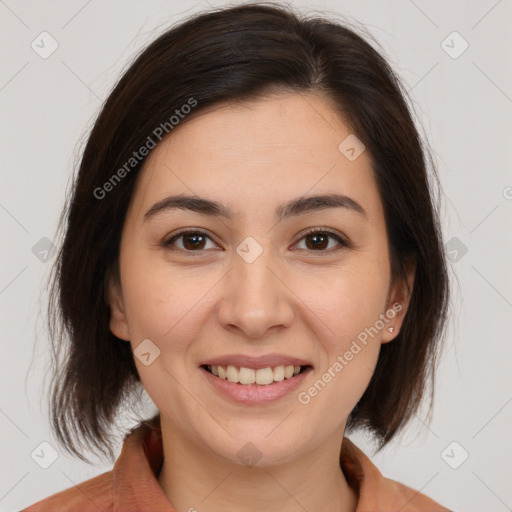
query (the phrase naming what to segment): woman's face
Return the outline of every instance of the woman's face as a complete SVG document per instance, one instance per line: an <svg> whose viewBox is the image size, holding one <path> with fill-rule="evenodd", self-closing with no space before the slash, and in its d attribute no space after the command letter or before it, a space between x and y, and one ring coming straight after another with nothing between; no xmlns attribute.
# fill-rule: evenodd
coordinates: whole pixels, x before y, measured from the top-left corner
<svg viewBox="0 0 512 512"><path fill-rule="evenodd" d="M141 173L125 220L120 251L120 286L110 283L111 332L131 343L141 381L160 412L163 429L170 434L239 464L250 457L263 465L283 462L333 443L339 447L347 417L367 387L373 373L381 344L396 337L406 309L408 296L405 283L392 284L384 215L368 154L326 100L316 94L286 94L246 103L231 104L203 113L174 128L170 136L151 152ZM228 381L209 372L221 374L226 370ZM181 207L176 208L175 198L182 197ZM304 371L292 377L297 365Z"/></svg>

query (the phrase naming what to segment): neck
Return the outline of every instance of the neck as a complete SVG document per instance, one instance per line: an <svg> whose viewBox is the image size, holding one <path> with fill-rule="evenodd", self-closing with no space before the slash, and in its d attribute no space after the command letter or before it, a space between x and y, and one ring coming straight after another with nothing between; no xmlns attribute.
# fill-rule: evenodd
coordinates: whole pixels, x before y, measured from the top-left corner
<svg viewBox="0 0 512 512"><path fill-rule="evenodd" d="M191 511L226 512L243 510L248 512L265 510L271 512L303 512L307 510L321 510L325 512L355 512L357 505L357 494L348 484L340 467L339 457L342 435L333 436L319 448L279 465L249 467L233 463L221 457L190 439L184 439L162 424L162 434L164 461L158 479L161 488L176 511Z"/></svg>

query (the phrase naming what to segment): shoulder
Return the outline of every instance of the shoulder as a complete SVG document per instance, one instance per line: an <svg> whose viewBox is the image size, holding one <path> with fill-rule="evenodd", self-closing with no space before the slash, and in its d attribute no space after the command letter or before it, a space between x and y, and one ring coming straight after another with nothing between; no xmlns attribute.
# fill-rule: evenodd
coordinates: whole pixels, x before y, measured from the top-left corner
<svg viewBox="0 0 512 512"><path fill-rule="evenodd" d="M155 477L155 473L159 467L163 458L162 445L159 428L159 415L150 420L143 422L126 434L120 454L111 470L52 495L25 508L20 512L112 512L116 510L136 510L131 508L141 500L150 500L154 498L153 494L164 496ZM147 506L139 509L147 509Z"/></svg>
<svg viewBox="0 0 512 512"><path fill-rule="evenodd" d="M97 511L107 512L113 510L113 472L109 471L95 477L47 497L23 509L21 512L99 512Z"/></svg>
<svg viewBox="0 0 512 512"><path fill-rule="evenodd" d="M383 477L381 490L381 494L384 498L388 510L400 510L404 512L450 512L450 510L441 505L426 495L400 482Z"/></svg>
<svg viewBox="0 0 512 512"><path fill-rule="evenodd" d="M377 509L381 512L395 512L399 510L403 512L450 512L449 510L424 494L400 482L384 477L368 456L347 438L344 438L340 458L340 462L350 484L358 490L359 498L357 512L373 512Z"/></svg>

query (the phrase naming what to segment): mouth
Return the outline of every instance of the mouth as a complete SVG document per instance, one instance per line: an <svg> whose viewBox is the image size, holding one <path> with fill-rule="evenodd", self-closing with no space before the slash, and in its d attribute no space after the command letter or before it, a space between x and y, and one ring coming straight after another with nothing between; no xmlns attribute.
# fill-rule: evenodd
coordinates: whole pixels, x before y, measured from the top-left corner
<svg viewBox="0 0 512 512"><path fill-rule="evenodd" d="M282 353L267 354L258 356L232 353L210 358L199 363L199 368L204 377L206 382L216 394L232 402L245 405L264 405L290 397L297 388L302 385L314 368L310 361Z"/></svg>
<svg viewBox="0 0 512 512"><path fill-rule="evenodd" d="M308 372L313 367L310 365L285 365L269 366L261 368L252 368L230 364L214 365L216 364L205 364L200 366L215 378L243 386L267 386L287 380L292 379L297 376Z"/></svg>

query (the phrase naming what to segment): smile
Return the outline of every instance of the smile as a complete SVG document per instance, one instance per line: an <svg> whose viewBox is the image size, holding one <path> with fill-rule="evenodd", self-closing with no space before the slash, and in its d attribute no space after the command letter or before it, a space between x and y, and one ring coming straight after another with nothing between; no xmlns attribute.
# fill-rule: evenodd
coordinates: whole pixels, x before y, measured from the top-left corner
<svg viewBox="0 0 512 512"><path fill-rule="evenodd" d="M282 365L253 368L224 364L213 364L209 365L203 364L200 369L211 389L219 396L234 402L248 406L264 405L281 399L286 396L294 396L294 392L314 369L311 365Z"/></svg>
<svg viewBox="0 0 512 512"><path fill-rule="evenodd" d="M204 368L213 375L219 378L235 384L267 386L293 377L306 370L309 366L281 365L256 369L245 367L240 367L233 365L205 365Z"/></svg>

